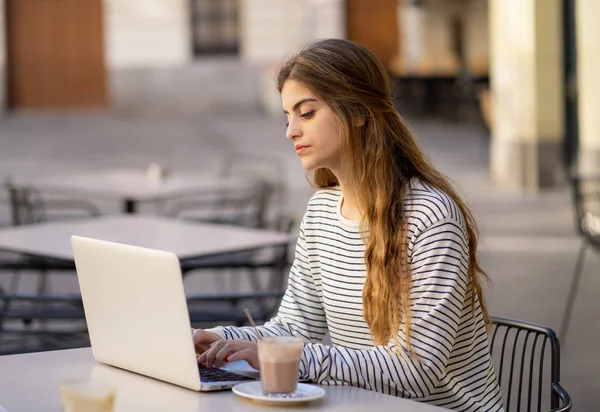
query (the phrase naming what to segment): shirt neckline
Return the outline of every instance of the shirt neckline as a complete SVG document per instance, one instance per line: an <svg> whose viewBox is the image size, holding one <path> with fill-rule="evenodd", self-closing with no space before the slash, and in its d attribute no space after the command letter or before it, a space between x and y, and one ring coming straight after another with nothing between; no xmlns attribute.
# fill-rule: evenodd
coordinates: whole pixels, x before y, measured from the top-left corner
<svg viewBox="0 0 600 412"><path fill-rule="evenodd" d="M351 220L344 217L341 212L341 208L343 200L343 194L340 189L340 195L337 204L336 209L336 213L339 221L341 225L348 229L359 231L361 222L358 220Z"/></svg>

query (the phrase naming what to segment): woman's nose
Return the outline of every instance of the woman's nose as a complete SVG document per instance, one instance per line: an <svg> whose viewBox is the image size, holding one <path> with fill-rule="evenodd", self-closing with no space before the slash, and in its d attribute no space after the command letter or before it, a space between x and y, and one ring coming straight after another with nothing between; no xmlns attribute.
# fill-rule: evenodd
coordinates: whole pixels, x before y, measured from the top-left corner
<svg viewBox="0 0 600 412"><path fill-rule="evenodd" d="M293 141L299 137L300 137L302 133L297 121L290 119L287 126L286 135L287 139Z"/></svg>

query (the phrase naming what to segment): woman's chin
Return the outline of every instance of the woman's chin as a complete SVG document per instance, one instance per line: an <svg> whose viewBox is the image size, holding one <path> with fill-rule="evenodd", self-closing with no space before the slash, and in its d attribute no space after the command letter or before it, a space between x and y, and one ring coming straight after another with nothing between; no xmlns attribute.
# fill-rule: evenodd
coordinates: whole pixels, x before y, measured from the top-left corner
<svg viewBox="0 0 600 412"><path fill-rule="evenodd" d="M304 159L300 161L303 167L306 171L313 171L319 167L319 166L312 162L307 159L305 161Z"/></svg>

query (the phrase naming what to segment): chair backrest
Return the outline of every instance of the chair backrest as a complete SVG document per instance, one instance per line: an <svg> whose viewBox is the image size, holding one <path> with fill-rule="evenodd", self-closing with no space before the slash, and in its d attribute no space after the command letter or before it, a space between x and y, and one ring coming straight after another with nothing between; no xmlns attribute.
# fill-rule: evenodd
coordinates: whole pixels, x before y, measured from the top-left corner
<svg viewBox="0 0 600 412"><path fill-rule="evenodd" d="M221 165L219 175L224 178L228 178L241 177L259 180L269 185L270 191L268 202L265 206L268 212L267 220L271 220L284 211L287 195L287 186L285 182L287 168L285 163L280 157L269 155L247 154L235 153L231 152L226 156Z"/></svg>
<svg viewBox="0 0 600 412"><path fill-rule="evenodd" d="M11 221L13 225L17 225L32 224L55 220L64 220L76 218L93 217L101 216L101 212L98 207L91 202L79 199L57 198L50 199L43 196L42 192L35 188L31 187L18 187L7 181L6 186L10 202L11 216Z"/></svg>
<svg viewBox="0 0 600 412"><path fill-rule="evenodd" d="M503 396L505 411L569 411L571 407L571 401L569 395L560 385L560 346L557 336L550 328L525 322L501 318L492 317L494 328L491 338L490 346L496 372Z"/></svg>
<svg viewBox="0 0 600 412"><path fill-rule="evenodd" d="M289 271L289 266L291 263L290 258L290 245L286 244L273 248L273 255L271 259L275 266L277 266L280 271L279 275L272 279L273 281L270 286L270 290L283 290L284 277L286 276ZM292 216L281 214L270 224L266 224L266 228L278 231L284 233L291 234L294 228L296 221Z"/></svg>
<svg viewBox="0 0 600 412"><path fill-rule="evenodd" d="M8 193L4 191L0 191L0 227L7 226L11 225L12 218L11 213L11 203L9 199Z"/></svg>
<svg viewBox="0 0 600 412"><path fill-rule="evenodd" d="M593 243L600 244L600 176L582 176L573 172L571 179L577 223L577 227L580 233L587 238Z"/></svg>
<svg viewBox="0 0 600 412"><path fill-rule="evenodd" d="M215 223L220 223L259 228L264 226L266 213L271 189L267 182L255 181L245 188L227 189L220 189L176 200L170 201L167 206L166 216L185 219Z"/></svg>

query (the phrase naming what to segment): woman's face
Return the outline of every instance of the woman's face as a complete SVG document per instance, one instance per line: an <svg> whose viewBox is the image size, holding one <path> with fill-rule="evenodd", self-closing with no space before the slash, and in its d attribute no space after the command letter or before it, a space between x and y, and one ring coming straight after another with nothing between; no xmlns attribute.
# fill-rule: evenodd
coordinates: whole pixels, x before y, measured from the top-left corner
<svg viewBox="0 0 600 412"><path fill-rule="evenodd" d="M335 173L340 170L341 162L341 133L335 121L334 114L327 104L316 96L303 84L291 78L284 83L281 93L283 106L288 122L286 136L292 142L305 170L313 170L319 168L327 168Z"/></svg>

